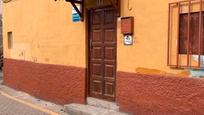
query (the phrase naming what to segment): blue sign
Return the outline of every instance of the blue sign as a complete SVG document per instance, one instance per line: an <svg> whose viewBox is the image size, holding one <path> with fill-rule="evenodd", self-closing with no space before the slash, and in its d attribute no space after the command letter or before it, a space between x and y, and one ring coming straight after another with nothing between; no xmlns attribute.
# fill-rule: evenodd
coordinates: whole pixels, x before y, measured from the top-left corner
<svg viewBox="0 0 204 115"><path fill-rule="evenodd" d="M72 21L75 22L79 22L81 20L80 17L80 16L74 8L72 6ZM80 6L77 6L78 9L80 9Z"/></svg>

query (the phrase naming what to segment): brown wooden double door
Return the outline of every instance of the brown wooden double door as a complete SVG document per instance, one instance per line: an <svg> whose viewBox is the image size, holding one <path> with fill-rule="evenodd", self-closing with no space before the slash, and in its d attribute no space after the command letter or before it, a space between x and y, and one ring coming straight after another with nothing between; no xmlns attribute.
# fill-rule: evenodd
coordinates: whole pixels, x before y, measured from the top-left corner
<svg viewBox="0 0 204 115"><path fill-rule="evenodd" d="M90 10L89 15L89 45L90 43L89 50L89 96L104 99L113 101L115 100L115 96L116 66L116 18L116 13L114 9L112 8L102 8L104 9L100 9Z"/></svg>

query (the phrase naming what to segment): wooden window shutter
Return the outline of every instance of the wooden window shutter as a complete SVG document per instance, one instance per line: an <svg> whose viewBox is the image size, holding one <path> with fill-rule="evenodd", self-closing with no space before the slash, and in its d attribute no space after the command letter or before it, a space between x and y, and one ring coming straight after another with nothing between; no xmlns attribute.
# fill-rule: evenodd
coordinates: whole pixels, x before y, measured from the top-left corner
<svg viewBox="0 0 204 115"><path fill-rule="evenodd" d="M188 15L184 14L181 14L180 17L180 21L179 36L179 54L187 54L187 40L188 26Z"/></svg>
<svg viewBox="0 0 204 115"><path fill-rule="evenodd" d="M191 13L190 20L190 42L189 46L190 44L189 49L190 47L189 51L191 51L188 53L193 54L199 54L199 13Z"/></svg>
<svg viewBox="0 0 204 115"><path fill-rule="evenodd" d="M191 54L198 55L199 53L199 12L194 12L196 13L191 13L190 16L190 33L189 46L188 45L188 16L187 12L186 14L180 14L180 20L179 37L179 54L187 54L187 48L189 47L189 54ZM202 54L204 54L204 36L203 34L201 40L202 44L201 48L202 50ZM202 35L204 32L204 24L203 22L202 29L203 30ZM204 19L204 14L202 14L203 18ZM204 22L204 20L202 21Z"/></svg>

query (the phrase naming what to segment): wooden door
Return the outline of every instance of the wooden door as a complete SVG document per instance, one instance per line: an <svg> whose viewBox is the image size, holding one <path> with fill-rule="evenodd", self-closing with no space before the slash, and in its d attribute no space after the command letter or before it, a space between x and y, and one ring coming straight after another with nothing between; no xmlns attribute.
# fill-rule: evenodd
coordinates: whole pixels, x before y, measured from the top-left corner
<svg viewBox="0 0 204 115"><path fill-rule="evenodd" d="M112 8L103 8L105 9L101 9L91 10L89 13L89 63L89 96L113 101L115 100L115 91L116 71L116 13L114 9Z"/></svg>

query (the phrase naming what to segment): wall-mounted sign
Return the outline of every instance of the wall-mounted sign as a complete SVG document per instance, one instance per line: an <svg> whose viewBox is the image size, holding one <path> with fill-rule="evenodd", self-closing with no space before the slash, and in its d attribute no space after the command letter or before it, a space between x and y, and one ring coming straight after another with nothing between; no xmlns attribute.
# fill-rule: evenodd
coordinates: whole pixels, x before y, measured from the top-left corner
<svg viewBox="0 0 204 115"><path fill-rule="evenodd" d="M79 22L81 20L80 17L80 16L74 8L73 6L72 9L72 21L75 22ZM76 6L78 7L79 10L80 8L80 6Z"/></svg>
<svg viewBox="0 0 204 115"><path fill-rule="evenodd" d="M129 34L133 34L134 30L134 17L122 17L121 20L121 33L125 35Z"/></svg>
<svg viewBox="0 0 204 115"><path fill-rule="evenodd" d="M133 45L133 36L131 35L124 35L123 41L124 43L124 45Z"/></svg>

